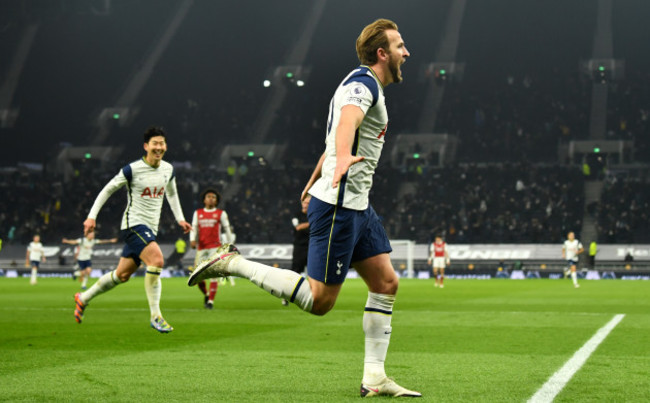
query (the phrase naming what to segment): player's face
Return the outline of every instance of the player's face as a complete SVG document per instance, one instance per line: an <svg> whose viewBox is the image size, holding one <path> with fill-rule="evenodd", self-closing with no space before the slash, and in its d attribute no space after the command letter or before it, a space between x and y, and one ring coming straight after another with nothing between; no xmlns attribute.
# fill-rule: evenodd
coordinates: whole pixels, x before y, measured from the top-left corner
<svg viewBox="0 0 650 403"><path fill-rule="evenodd" d="M216 207L217 203L217 196L213 193L208 193L204 198L204 204L205 208L211 209Z"/></svg>
<svg viewBox="0 0 650 403"><path fill-rule="evenodd" d="M158 166L164 155L167 149L165 137L161 136L155 136L150 139L148 143L144 143L144 148L147 153L146 159L149 164L154 166Z"/></svg>
<svg viewBox="0 0 650 403"><path fill-rule="evenodd" d="M573 232L569 232L571 233L568 233L568 240L572 241L573 240L575 239L575 234Z"/></svg>
<svg viewBox="0 0 650 403"><path fill-rule="evenodd" d="M436 237L435 240L436 243L442 243L442 238L438 237Z"/></svg>
<svg viewBox="0 0 650 403"><path fill-rule="evenodd" d="M87 239L91 240L95 238L95 236L94 232L89 232L86 236Z"/></svg>
<svg viewBox="0 0 650 403"><path fill-rule="evenodd" d="M392 82L398 83L403 80L401 70L401 66L410 55L399 32L395 30L387 30L386 33L389 40L389 44L388 57L389 55L388 65L391 76Z"/></svg>
<svg viewBox="0 0 650 403"><path fill-rule="evenodd" d="M37 243L40 242L40 236L37 235L33 237L33 242Z"/></svg>

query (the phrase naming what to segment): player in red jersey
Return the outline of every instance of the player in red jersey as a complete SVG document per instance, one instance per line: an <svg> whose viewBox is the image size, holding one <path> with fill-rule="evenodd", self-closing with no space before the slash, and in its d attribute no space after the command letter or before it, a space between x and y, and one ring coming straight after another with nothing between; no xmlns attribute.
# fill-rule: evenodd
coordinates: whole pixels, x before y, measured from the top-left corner
<svg viewBox="0 0 650 403"><path fill-rule="evenodd" d="M230 242L234 242L234 235L231 229L227 213L223 210L217 208L221 198L219 193L216 190L209 188L202 193L202 199L204 207L195 211L192 220L192 226L193 230L190 234L190 247L197 250L195 261L195 265L211 256L222 243L220 235L222 231L226 237L225 241ZM199 288L204 295L204 304L206 309L212 309L214 300L218 286L218 280L215 278L210 279L209 290L205 288L207 282L203 281L198 284Z"/></svg>
<svg viewBox="0 0 650 403"><path fill-rule="evenodd" d="M445 267L450 264L450 260L446 242L443 241L441 236L435 236L435 241L430 246L430 253L428 263L432 264L435 281L435 287L445 288L443 284Z"/></svg>

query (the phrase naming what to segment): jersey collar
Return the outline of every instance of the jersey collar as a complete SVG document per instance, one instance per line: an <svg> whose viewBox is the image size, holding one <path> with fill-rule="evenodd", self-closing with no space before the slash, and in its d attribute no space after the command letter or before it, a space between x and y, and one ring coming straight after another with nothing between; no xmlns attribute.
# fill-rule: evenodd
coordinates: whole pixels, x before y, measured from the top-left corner
<svg viewBox="0 0 650 403"><path fill-rule="evenodd" d="M365 65L361 65L360 67L368 69L371 73L375 79L379 84L380 88L382 89L382 93L383 93L384 87L381 81L376 74L373 69L369 66Z"/></svg>

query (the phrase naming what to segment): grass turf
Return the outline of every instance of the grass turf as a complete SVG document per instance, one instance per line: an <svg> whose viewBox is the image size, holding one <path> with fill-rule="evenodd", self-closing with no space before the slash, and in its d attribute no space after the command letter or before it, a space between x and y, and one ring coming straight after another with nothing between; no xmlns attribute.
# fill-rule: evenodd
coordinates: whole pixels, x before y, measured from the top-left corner
<svg viewBox="0 0 650 403"><path fill-rule="evenodd" d="M73 296L79 285L69 279L43 278L33 287L26 278L0 280L0 401L267 401L326 402L357 401L363 366L363 336L361 318L366 296L366 286L359 280L347 280L334 310L323 317L307 315L294 306L287 307L241 278L235 287L220 285L214 311L202 308L202 295L182 278L163 279L162 309L166 319L176 328L171 334L161 335L149 327L149 314L141 278L135 278L92 301L80 326L73 320ZM555 401L650 401L650 340L650 283L642 281L581 281L582 288L574 290L569 280L447 280L445 289L434 289L432 281L402 279L394 312L392 338L386 364L387 373L403 386L423 392L423 401L463 402L474 401L496 402L525 401L617 312L626 315L563 390Z"/></svg>

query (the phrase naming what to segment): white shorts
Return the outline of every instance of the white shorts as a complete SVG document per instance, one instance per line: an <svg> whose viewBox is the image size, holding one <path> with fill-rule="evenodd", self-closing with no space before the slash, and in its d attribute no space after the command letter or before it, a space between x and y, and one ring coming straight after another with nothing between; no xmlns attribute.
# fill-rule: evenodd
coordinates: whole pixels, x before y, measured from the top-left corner
<svg viewBox="0 0 650 403"><path fill-rule="evenodd" d="M436 268L445 268L446 266L446 259L443 257L434 257L433 260L433 267Z"/></svg>

